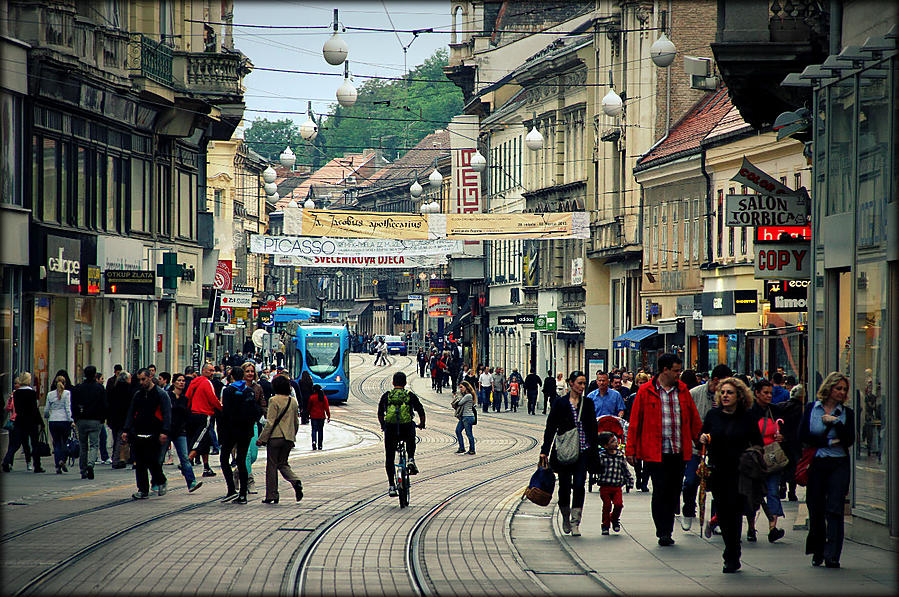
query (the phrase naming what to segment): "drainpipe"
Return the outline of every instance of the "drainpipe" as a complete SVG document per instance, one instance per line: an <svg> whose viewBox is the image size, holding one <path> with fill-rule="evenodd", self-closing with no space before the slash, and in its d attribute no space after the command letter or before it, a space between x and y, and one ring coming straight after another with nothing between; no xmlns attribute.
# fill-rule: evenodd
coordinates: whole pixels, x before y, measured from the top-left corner
<svg viewBox="0 0 899 597"><path fill-rule="evenodd" d="M830 23L829 40L829 53L832 55L839 54L842 48L842 30L843 0L830 0L830 12L829 19Z"/></svg>

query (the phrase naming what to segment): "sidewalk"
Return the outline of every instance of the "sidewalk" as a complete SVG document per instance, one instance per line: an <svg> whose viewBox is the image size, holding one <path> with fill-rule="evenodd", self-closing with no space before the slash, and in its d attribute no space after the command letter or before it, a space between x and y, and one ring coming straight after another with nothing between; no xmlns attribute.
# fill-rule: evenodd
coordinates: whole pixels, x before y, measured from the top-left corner
<svg viewBox="0 0 899 597"><path fill-rule="evenodd" d="M742 549L742 570L734 575L721 573L723 543L719 534L707 539L700 536L697 517L690 532L681 531L679 519L675 522L675 546L658 547L650 511L651 493L635 492L625 493L621 533L601 536L601 500L597 489L587 493L580 538L561 534L561 519L555 507L554 533L574 558L591 571L613 592L623 594L661 593L668 594L749 594L765 596L793 593L847 595L884 595L897 593L896 553L848 541L844 543L840 569L813 568L804 551L806 530L792 530L800 502L783 502L786 517L777 525L786 531L785 537L774 544L767 542L767 523L762 513L758 514L759 542L752 543L745 541L745 522Z"/></svg>

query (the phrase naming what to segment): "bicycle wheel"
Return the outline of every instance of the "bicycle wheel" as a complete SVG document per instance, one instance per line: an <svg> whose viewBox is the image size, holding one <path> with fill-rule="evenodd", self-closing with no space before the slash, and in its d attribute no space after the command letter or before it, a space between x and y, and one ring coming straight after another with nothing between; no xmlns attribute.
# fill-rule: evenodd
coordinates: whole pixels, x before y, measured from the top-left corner
<svg viewBox="0 0 899 597"><path fill-rule="evenodd" d="M401 508L407 507L409 503L409 479L407 473L403 473L398 480L397 488L399 499L399 503Z"/></svg>

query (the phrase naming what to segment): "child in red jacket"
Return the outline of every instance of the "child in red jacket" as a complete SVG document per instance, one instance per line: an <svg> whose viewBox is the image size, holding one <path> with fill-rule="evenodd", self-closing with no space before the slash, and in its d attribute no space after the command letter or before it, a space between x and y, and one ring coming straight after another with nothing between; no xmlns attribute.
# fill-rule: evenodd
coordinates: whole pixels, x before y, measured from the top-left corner
<svg viewBox="0 0 899 597"><path fill-rule="evenodd" d="M320 385L316 384L313 388L312 392L308 400L307 410L311 426L312 450L322 450L323 430L325 420L330 421L330 412L328 399Z"/></svg>

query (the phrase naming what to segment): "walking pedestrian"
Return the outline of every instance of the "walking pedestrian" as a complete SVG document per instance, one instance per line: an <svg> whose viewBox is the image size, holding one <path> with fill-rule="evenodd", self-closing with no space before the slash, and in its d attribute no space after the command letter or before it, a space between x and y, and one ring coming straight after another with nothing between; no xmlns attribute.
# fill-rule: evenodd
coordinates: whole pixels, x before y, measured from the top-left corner
<svg viewBox="0 0 899 597"><path fill-rule="evenodd" d="M717 518L724 543L723 562L723 573L734 573L741 567L741 523L747 500L739 491L739 464L741 456L748 447L761 444L761 437L755 419L749 412L752 402L752 398L748 387L740 380L734 377L725 377L718 381L714 396L715 404L705 416L701 430L700 443L707 446L711 474L708 483L713 494ZM723 372L716 367L707 385L715 378L715 371Z"/></svg>
<svg viewBox="0 0 899 597"><path fill-rule="evenodd" d="M253 389L248 388L244 379L244 369L235 365L230 372L231 382L223 389L220 431L221 440L220 463L228 491L222 501L225 502L233 500L235 504L246 504L248 491L247 453L254 432L255 424L261 415ZM236 489L231 464L232 450L236 450L236 461L239 483Z"/></svg>
<svg viewBox="0 0 899 597"><path fill-rule="evenodd" d="M167 491L167 481L162 469L160 449L168 444L168 437L171 427L171 402L168 396L155 382L151 372L148 368L141 368L136 375L139 386L133 397L125 423L123 440L129 442L135 462L136 483L138 491L132 494L132 499L145 499L149 497L151 483L156 489L158 495L163 496Z"/></svg>
<svg viewBox="0 0 899 597"><path fill-rule="evenodd" d="M105 388L96 381L96 367L89 365L83 369L84 381L73 388L71 395L71 404L73 416L78 430L80 446L80 470L82 479L94 479L94 467L99 455L99 443L100 427L104 424L107 411L107 400Z"/></svg>
<svg viewBox="0 0 899 597"><path fill-rule="evenodd" d="M290 380L284 375L277 375L272 381L272 387L275 393L268 402L265 426L256 441L256 446L267 446L266 483L266 493L262 503L276 505L279 501L278 480L277 475L279 474L294 487L296 502L303 498L302 484L299 477L293 472L288 462L289 455L294 446L299 424L298 409L298 401L292 396Z"/></svg>
<svg viewBox="0 0 899 597"><path fill-rule="evenodd" d="M309 399L313 391L314 383L308 370L304 370L301 375L298 385L299 389L298 399L300 410L301 424L305 425L309 423Z"/></svg>
<svg viewBox="0 0 899 597"><path fill-rule="evenodd" d="M508 379L507 390L510 402L510 407L512 412L516 412L520 401L520 396L522 392L523 380L517 368L514 368Z"/></svg>
<svg viewBox="0 0 899 597"><path fill-rule="evenodd" d="M202 486L202 481L196 480L192 464L188 456L187 424L190 413L190 406L185 392L186 376L180 373L175 373L171 378L171 388L168 392L171 405L171 422L169 436L169 441L165 442L160 453L160 461L168 450L169 444L173 444L179 460L181 473L185 480L189 492L193 492Z"/></svg>
<svg viewBox="0 0 899 597"><path fill-rule="evenodd" d="M28 372L24 372L15 380L18 386L14 391L11 398L14 416L13 425L9 446L2 462L2 470L10 473L16 452L22 447L26 454L26 462L31 457L33 464L33 473L40 473L45 472L40 463L40 456L35 449L41 432L46 428L38 407L38 396L36 391L31 385L33 376ZM30 452L23 447L27 444L30 448Z"/></svg>
<svg viewBox="0 0 899 597"><path fill-rule="evenodd" d="M580 536L579 525L582 519L588 463L591 459L595 459L598 442L596 420L593 402L585 398L584 393L587 383L585 374L580 371L573 371L569 377L569 393L565 396L556 398L551 405L544 432L544 439L540 453L540 464L545 467L548 465L559 475L558 502L563 521L562 526L563 533ZM579 454L571 464L559 462L555 442L556 436L577 428Z"/></svg>
<svg viewBox="0 0 899 597"><path fill-rule="evenodd" d="M674 354L666 353L659 357L657 364L659 374L649 382L640 387L632 408L626 451L628 461L632 466L637 458L643 460L653 484L651 509L659 545L668 546L675 544L672 537L675 513L678 509L685 464L691 458L693 442L697 440L702 423L692 398L685 385L678 378L682 368L682 360Z"/></svg>
<svg viewBox="0 0 899 597"><path fill-rule="evenodd" d="M529 415L536 415L536 406L538 394L542 383L541 379L534 370L531 370L529 374L525 377L524 384L524 389L527 400L527 411Z"/></svg>
<svg viewBox="0 0 899 597"><path fill-rule="evenodd" d="M853 411L847 406L849 383L848 378L840 372L832 372L825 377L816 394L816 401L808 404L805 409L800 429L800 441L816 450L809 469L806 497L809 514L809 531L806 542L805 554L812 554L812 566L820 566L823 562L827 568L839 568L844 534L844 501L849 489L850 471L850 461L849 450L855 442L855 419Z"/></svg>
<svg viewBox="0 0 899 597"><path fill-rule="evenodd" d="M315 384L309 398L308 405L311 428L312 450L322 450L323 432L325 421L330 422L330 412L328 399L320 385Z"/></svg>
<svg viewBox="0 0 899 597"><path fill-rule="evenodd" d="M256 366L250 362L245 362L242 366L244 373L244 381L246 382L247 388L253 392L259 409L260 419L267 411L267 400L261 385L256 380ZM253 494L258 494L255 485L255 481L252 472L252 464L258 459L258 448L256 444L256 440L263 425L257 420L253 426L253 435L248 449L247 460L248 482L248 493Z"/></svg>
<svg viewBox="0 0 899 597"><path fill-rule="evenodd" d="M601 535L609 535L610 526L616 533L620 531L620 515L623 509L623 499L621 487L632 488L634 481L624 457L620 452L618 437L613 433L606 431L598 435L599 453L598 457L599 461L598 470L602 471L598 476L597 480L600 487L600 495L603 505L602 514Z"/></svg>
<svg viewBox="0 0 899 597"><path fill-rule="evenodd" d="M634 400L636 399L637 390L644 384L650 381L650 376L646 373L641 371L635 375L632 391L625 403L625 417L629 422L631 419L631 412ZM633 464L634 468L636 488L642 492L648 492L649 474L643 465L643 461L636 457Z"/></svg>
<svg viewBox="0 0 899 597"><path fill-rule="evenodd" d="M479 401L482 407L484 414L488 412L493 384L493 368L484 368L479 376Z"/></svg>
<svg viewBox="0 0 899 597"><path fill-rule="evenodd" d="M543 381L542 391L543 397L543 409L542 414L547 414L547 403L551 405L557 396L556 392L557 386L555 377L549 371L546 377Z"/></svg>
<svg viewBox="0 0 899 597"><path fill-rule="evenodd" d="M125 455L129 450L128 444L122 440L122 435L128 410L130 406L134 391L132 389L132 377L130 373L124 370L119 372L114 382L111 386L107 383L108 416L107 421L113 433L112 469L126 468L126 461L132 459Z"/></svg>
<svg viewBox="0 0 899 597"><path fill-rule="evenodd" d="M212 434L216 413L222 412L222 404L216 394L211 380L215 370L211 363L206 363L201 370L201 375L194 379L186 390L186 394L191 410L187 427L190 447L189 458L192 462L201 455L204 468L202 477L213 477L217 474L210 468L209 463L210 448L212 444Z"/></svg>
<svg viewBox="0 0 899 597"><path fill-rule="evenodd" d="M568 391L568 388L566 383L562 372L558 372L556 376L555 385L556 383L556 396L561 397L567 395Z"/></svg>
<svg viewBox="0 0 899 597"><path fill-rule="evenodd" d="M783 442L783 436L780 431L778 421L779 414L773 414L772 409L773 386L770 381L763 379L755 383L754 390L754 403L749 412L757 422L762 438L764 446ZM776 528L778 517L783 517L784 513L779 496L779 489L781 476L780 471L767 473L764 480L766 489L766 495L763 509L768 519L769 526L768 541L773 543L784 536L785 530ZM757 535L755 524L757 511L747 512L748 529L747 534L747 541L756 541Z"/></svg>
<svg viewBox="0 0 899 597"><path fill-rule="evenodd" d="M66 465L67 453L66 444L74 426L71 408L71 393L65 389L65 379L60 376L54 379L54 389L47 393L44 411L44 416L48 421L50 433L52 439L56 473L61 474L68 471Z"/></svg>
<svg viewBox="0 0 899 597"><path fill-rule="evenodd" d="M780 406L779 413L784 422L781 428L784 438L782 446L790 460L788 467L782 473L780 496L782 500L786 496L788 487L789 491L788 496L789 501L798 501L796 494L795 469L801 455L801 443L799 439L799 430L806 398L805 386L801 384L794 384L790 391L790 399Z"/></svg>
<svg viewBox="0 0 899 597"><path fill-rule="evenodd" d="M475 442L473 434L473 426L475 423L475 393L473 388L468 382L463 381L460 388L462 396L459 400L461 411L455 432L459 447L457 453L466 453L462 432L464 431L468 438L469 444L468 454L475 455Z"/></svg>
<svg viewBox="0 0 899 597"><path fill-rule="evenodd" d="M416 359L418 364L419 374L421 378L425 378L425 372L428 360L423 348L419 348Z"/></svg>
<svg viewBox="0 0 899 597"><path fill-rule="evenodd" d="M492 400L494 412L498 412L502 409L508 410L508 400L506 390L507 381L502 367L497 367L493 373L492 384L492 389L493 395Z"/></svg>

